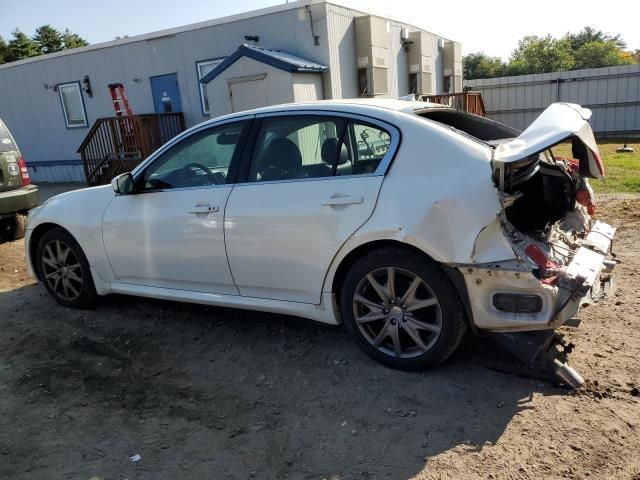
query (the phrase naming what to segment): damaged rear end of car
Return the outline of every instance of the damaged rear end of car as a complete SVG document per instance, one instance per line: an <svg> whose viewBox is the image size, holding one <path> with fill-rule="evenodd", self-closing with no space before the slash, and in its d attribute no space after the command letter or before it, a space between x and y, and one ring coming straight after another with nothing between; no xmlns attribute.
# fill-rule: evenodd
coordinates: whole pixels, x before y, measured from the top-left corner
<svg viewBox="0 0 640 480"><path fill-rule="evenodd" d="M546 354L548 364L567 385L577 387L584 381L562 361L548 356L549 352L559 353L554 347L560 345L562 354L572 348L553 333L554 329L568 322L575 323L574 318L580 307L613 294L614 284L613 269L616 263L611 249L615 231L614 227L594 218L596 206L589 179L604 178L604 170L593 133L589 124L590 111L574 104L556 103L547 108L527 129L515 138L492 140L492 178L500 199L499 224L514 253L514 258L497 262L457 266L464 276L473 312L473 322L479 330L504 333L497 337L499 343L527 362L540 361ZM571 143L572 159L554 155L554 147L562 143ZM527 334L513 333L538 331Z"/></svg>

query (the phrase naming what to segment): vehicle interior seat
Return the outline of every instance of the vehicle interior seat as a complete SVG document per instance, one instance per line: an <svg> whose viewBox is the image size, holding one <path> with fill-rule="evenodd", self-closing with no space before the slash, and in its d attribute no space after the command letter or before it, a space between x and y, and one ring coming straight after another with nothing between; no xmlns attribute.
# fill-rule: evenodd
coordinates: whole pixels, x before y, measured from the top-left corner
<svg viewBox="0 0 640 480"><path fill-rule="evenodd" d="M334 160L335 162L338 145L338 138L327 138L323 143L321 149L321 158L324 163L322 164L311 165L304 167L309 174L309 177L320 177L331 176ZM342 143L338 160L338 165L343 165L349 162L347 147Z"/></svg>
<svg viewBox="0 0 640 480"><path fill-rule="evenodd" d="M285 137L273 139L270 143L264 156L262 162L263 165L260 172L262 181L302 178L307 175L301 175L302 157L300 150L293 141Z"/></svg>

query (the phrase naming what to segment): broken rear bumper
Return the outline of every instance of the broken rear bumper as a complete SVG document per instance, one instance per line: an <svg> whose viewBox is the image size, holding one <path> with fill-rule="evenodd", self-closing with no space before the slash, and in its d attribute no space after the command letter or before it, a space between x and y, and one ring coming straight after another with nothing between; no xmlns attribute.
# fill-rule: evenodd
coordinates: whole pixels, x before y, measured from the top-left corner
<svg viewBox="0 0 640 480"><path fill-rule="evenodd" d="M616 228L602 222L597 221L568 264L554 282L541 280L534 275L530 264L523 259L500 263L458 266L464 277L469 297L473 322L478 329L488 331L521 331L551 329L558 327L574 316L582 305L598 301L615 293L615 278L612 272L616 262L611 258L611 247ZM496 296L510 295L514 298L539 297L536 311L506 311L496 306Z"/></svg>

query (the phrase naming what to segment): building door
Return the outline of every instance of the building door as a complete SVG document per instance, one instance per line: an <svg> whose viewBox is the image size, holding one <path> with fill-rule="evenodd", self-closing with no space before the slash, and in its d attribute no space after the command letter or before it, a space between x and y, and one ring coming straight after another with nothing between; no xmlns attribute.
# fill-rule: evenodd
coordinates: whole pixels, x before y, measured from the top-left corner
<svg viewBox="0 0 640 480"><path fill-rule="evenodd" d="M231 99L232 111L237 112L262 107L267 105L267 101L265 75L254 75L256 76L243 77L229 80L229 86Z"/></svg>
<svg viewBox="0 0 640 480"><path fill-rule="evenodd" d="M151 77L150 78L154 108L156 113L182 112L178 82L176 73L173 73Z"/></svg>

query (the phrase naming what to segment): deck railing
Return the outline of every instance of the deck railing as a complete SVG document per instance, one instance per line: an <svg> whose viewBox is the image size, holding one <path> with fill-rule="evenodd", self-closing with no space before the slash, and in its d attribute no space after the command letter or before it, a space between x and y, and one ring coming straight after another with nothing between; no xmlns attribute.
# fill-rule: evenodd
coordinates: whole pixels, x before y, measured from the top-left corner
<svg viewBox="0 0 640 480"><path fill-rule="evenodd" d="M158 148L181 132L185 129L184 117L182 113L162 113L112 117L97 119L82 143L78 150L83 162L85 177L89 185L98 185L108 183L118 174L132 170Z"/></svg>
<svg viewBox="0 0 640 480"><path fill-rule="evenodd" d="M419 99L426 102L438 103L481 116L486 116L486 112L482 98L481 93L473 91L466 91L464 92L443 94L431 95L422 95Z"/></svg>

